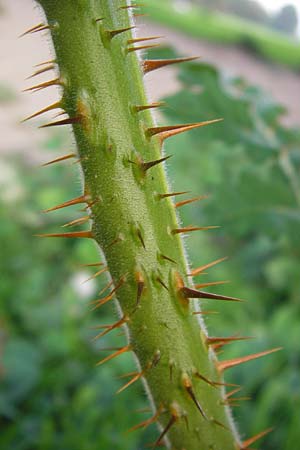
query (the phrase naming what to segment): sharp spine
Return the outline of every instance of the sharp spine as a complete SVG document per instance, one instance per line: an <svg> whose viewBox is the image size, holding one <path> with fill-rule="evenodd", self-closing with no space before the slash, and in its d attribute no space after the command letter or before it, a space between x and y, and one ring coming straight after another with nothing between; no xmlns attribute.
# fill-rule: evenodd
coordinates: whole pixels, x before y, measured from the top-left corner
<svg viewBox="0 0 300 450"><path fill-rule="evenodd" d="M211 282L196 284L195 287L197 289L199 289L211 286L220 285L226 284L230 282L228 281L217 281L215 282Z"/></svg>
<svg viewBox="0 0 300 450"><path fill-rule="evenodd" d="M33 33L43 27L47 25L45 23L41 23L37 25L32 27L31 28L27 30L19 36L19 38L23 37L29 34Z"/></svg>
<svg viewBox="0 0 300 450"><path fill-rule="evenodd" d="M46 67L40 69L34 72L33 74L26 78L26 80L28 80L44 73L48 71L53 70L55 69L55 65L53 64L51 65L50 65Z"/></svg>
<svg viewBox="0 0 300 450"><path fill-rule="evenodd" d="M190 62L198 59L200 57L187 57L185 58L165 59L148 60L144 60L142 64L142 68L145 75L146 74L154 70L170 65L177 64L177 63Z"/></svg>
<svg viewBox="0 0 300 450"><path fill-rule="evenodd" d="M239 450L250 450L249 447L250 446L258 440L265 436L274 430L274 428L269 428L257 434L251 438L242 442L241 446L239 446Z"/></svg>
<svg viewBox="0 0 300 450"><path fill-rule="evenodd" d="M176 261L166 255L162 254L160 254L160 257L165 260L171 262L175 264L177 264Z"/></svg>
<svg viewBox="0 0 300 450"><path fill-rule="evenodd" d="M161 44L150 44L148 45L144 45L135 47L135 46L127 48L127 53L131 53L137 51L145 50L153 48L156 48L161 46Z"/></svg>
<svg viewBox="0 0 300 450"><path fill-rule="evenodd" d="M183 384L184 388L196 406L198 410L202 416L205 420L209 420L208 419L202 407L197 399L192 387L192 383L190 379L187 374L183 374L182 379Z"/></svg>
<svg viewBox="0 0 300 450"><path fill-rule="evenodd" d="M143 276L141 272L139 271L137 271L135 275L135 277L137 285L137 290L136 303L136 307L138 307L140 303L141 299L142 296L145 290L145 281Z"/></svg>
<svg viewBox="0 0 300 450"><path fill-rule="evenodd" d="M89 195L88 195L85 194L80 196L53 207L45 210L42 212L46 213L61 209L71 206L83 203L88 203L91 198Z"/></svg>
<svg viewBox="0 0 300 450"><path fill-rule="evenodd" d="M42 164L42 167L44 167L60 162L76 157L76 155L75 153L71 153L60 157L58 157L48 162Z"/></svg>
<svg viewBox="0 0 300 450"><path fill-rule="evenodd" d="M162 413L164 409L162 406L160 406L155 414L150 418L129 429L128 432L131 432L136 430L140 428L146 428L152 424L158 421L159 417Z"/></svg>
<svg viewBox="0 0 300 450"><path fill-rule="evenodd" d="M126 323L129 321L129 316L125 315L120 319L120 320L115 323L111 325L104 326L103 328L107 328L105 330L96 335L93 339L93 341L94 341L104 336L111 331L121 327Z"/></svg>
<svg viewBox="0 0 300 450"><path fill-rule="evenodd" d="M29 116L22 120L21 123L25 123L24 122L36 117L42 114L52 110L57 109L62 107L62 103L61 100L50 105L49 106L44 108Z"/></svg>
<svg viewBox="0 0 300 450"><path fill-rule="evenodd" d="M90 220L91 219L89 215L71 221L61 226L64 227L62 228L77 226L84 224Z"/></svg>
<svg viewBox="0 0 300 450"><path fill-rule="evenodd" d="M98 271L94 274L84 281L83 281L82 285L83 284L92 280L93 279L94 279L107 271L108 271L108 267L106 265L105 267Z"/></svg>
<svg viewBox="0 0 300 450"><path fill-rule="evenodd" d="M228 259L228 257L225 257L218 259L210 263L204 265L191 271L191 273L187 275L193 277L203 272L207 269L224 261Z"/></svg>
<svg viewBox="0 0 300 450"><path fill-rule="evenodd" d="M165 102L155 102L150 104L144 105L139 105L133 106L134 111L139 112L144 111L149 109L161 107L165 105Z"/></svg>
<svg viewBox="0 0 300 450"><path fill-rule="evenodd" d="M217 362L217 368L219 372L222 372L228 369L247 362L273 353L282 350L282 347L278 347L273 349L242 357L228 360L222 361Z"/></svg>
<svg viewBox="0 0 300 450"><path fill-rule="evenodd" d="M174 205L176 208L199 201L206 199L207 197L206 195L202 195L191 199L185 200L175 203L175 205Z"/></svg>
<svg viewBox="0 0 300 450"><path fill-rule="evenodd" d="M73 117L50 123L41 126L38 128L46 128L56 126L68 125L79 124L82 122L82 117L80 116L77 116Z"/></svg>
<svg viewBox="0 0 300 450"><path fill-rule="evenodd" d="M163 439L173 425L179 420L180 416L178 409L178 405L175 403L173 403L170 408L171 416L171 417L167 424L162 431L158 438L155 442L153 446L153 449L157 448L161 443Z"/></svg>
<svg viewBox="0 0 300 450"><path fill-rule="evenodd" d="M109 361L126 352L131 351L131 346L129 345L127 345L119 349L114 353L99 361L96 365L97 366L104 364L104 363Z"/></svg>
<svg viewBox="0 0 300 450"><path fill-rule="evenodd" d="M117 36L121 34L131 30L135 28L135 26L129 26L131 27L122 28L114 30L106 30L106 32L110 39L112 39Z"/></svg>
<svg viewBox="0 0 300 450"><path fill-rule="evenodd" d="M97 309L105 304L112 299L115 295L118 289L122 287L126 280L126 276L122 276L117 284L108 295L103 298L101 298L91 302L91 304L95 305L95 308L94 306L93 310Z"/></svg>
<svg viewBox="0 0 300 450"><path fill-rule="evenodd" d="M143 171L143 172L147 172L148 170L157 165L162 163L172 157L172 155L168 155L168 156L161 158L157 160L146 162L144 162L140 163L140 166Z"/></svg>
<svg viewBox="0 0 300 450"><path fill-rule="evenodd" d="M206 343L208 346L221 345L223 346L224 345L232 343L232 342L241 341L253 339L253 337L241 337L237 336L223 337L211 337L207 336L206 339Z"/></svg>
<svg viewBox="0 0 300 450"><path fill-rule="evenodd" d="M183 195L188 193L188 191L183 191L181 192L177 192L162 194L158 194L158 198L161 199L167 198L179 195Z"/></svg>
<svg viewBox="0 0 300 450"><path fill-rule="evenodd" d="M181 294L184 298L188 299L193 298L193 299L198 298L209 299L227 301L242 302L243 300L233 297L225 296L206 292L192 289L188 287L184 286L179 290Z"/></svg>
<svg viewBox="0 0 300 450"><path fill-rule="evenodd" d="M92 231L80 231L76 232L58 233L42 234L38 234L35 236L40 237L50 237L69 238L89 238L93 239L94 237Z"/></svg>
<svg viewBox="0 0 300 450"><path fill-rule="evenodd" d="M62 82L59 77L54 79L50 80L33 86L29 88L24 89L23 92L35 91L35 92L45 88L58 85L62 85Z"/></svg>
<svg viewBox="0 0 300 450"><path fill-rule="evenodd" d="M161 143L162 143L167 139L181 133L206 126L212 124L222 121L224 119L215 119L211 120L195 123L189 124L184 124L169 126L158 127L148 128L146 132L148 137L152 137L158 135Z"/></svg>
<svg viewBox="0 0 300 450"><path fill-rule="evenodd" d="M34 66L34 67L38 67L49 64L54 64L56 63L56 59L51 59L53 60L48 60L41 63L39 63L35 65Z"/></svg>
<svg viewBox="0 0 300 450"><path fill-rule="evenodd" d="M135 44L137 43L146 41L160 39L165 37L163 36L154 36L150 37L146 37L134 38L130 39L127 41L128 45Z"/></svg>
<svg viewBox="0 0 300 450"><path fill-rule="evenodd" d="M210 226L202 227L186 226L188 227L174 229L170 232L173 234L178 234L192 232L197 231L215 229L220 227L216 226Z"/></svg>

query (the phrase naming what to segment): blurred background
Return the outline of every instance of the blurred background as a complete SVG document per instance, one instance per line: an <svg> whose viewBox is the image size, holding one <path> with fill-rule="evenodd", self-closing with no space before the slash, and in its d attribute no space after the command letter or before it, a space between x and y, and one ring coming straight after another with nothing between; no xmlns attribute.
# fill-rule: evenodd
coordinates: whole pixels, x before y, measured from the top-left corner
<svg viewBox="0 0 300 450"><path fill-rule="evenodd" d="M165 36L161 48L151 53L151 57L200 55L200 61L151 73L146 78L150 100L164 99L166 104L157 117L159 123L186 123L223 117L224 123L175 137L167 145L166 152L175 155L167 168L174 190L210 195L202 204L186 206L181 209L183 223L221 225L215 232L190 236L186 241L192 264L196 266L229 255L228 261L209 271L207 281L230 280L222 289L222 293L247 299L247 303L241 305L218 305L218 314L207 317L209 333L217 336L237 334L255 336L257 340L228 345L221 358L231 358L283 345L281 352L232 370L225 380L245 386L237 397L251 397L249 401L235 400L233 411L244 439L271 426L274 430L262 443L264 450L296 450L300 441L299 415L300 407L300 298L300 133L299 129L300 115L300 6L298 1L272 0L144 0L144 11L149 16L140 16L138 34ZM93 327L114 322L114 310L108 306L100 312L89 313L88 303L107 282L101 277L86 282L98 269L81 266L99 261L98 250L89 242L37 239L36 233L58 231L62 223L78 218L78 208L46 215L40 214L42 210L76 196L80 191L80 176L76 164L68 163L40 168L48 160L72 151L73 140L69 129L37 130L51 115L20 124L21 119L58 99L58 94L53 87L34 94L21 91L34 84L53 78L51 72L28 80L34 66L51 58L51 46L46 32L18 38L21 33L44 20L32 0L0 0L0 237L1 241L0 282L0 448L4 450L141 450L158 435L154 427L140 432L127 433L128 429L150 416L142 386L132 386L117 397L113 394L123 383L119 376L134 369L132 358L124 356L97 369L94 364L101 358L100 348L117 346L124 338L115 333L95 343Z"/></svg>

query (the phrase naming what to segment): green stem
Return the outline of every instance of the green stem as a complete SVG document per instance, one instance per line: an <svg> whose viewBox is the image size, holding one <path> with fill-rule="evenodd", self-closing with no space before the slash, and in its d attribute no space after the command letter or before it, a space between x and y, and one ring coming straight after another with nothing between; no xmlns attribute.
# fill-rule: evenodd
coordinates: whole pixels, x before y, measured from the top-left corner
<svg viewBox="0 0 300 450"><path fill-rule="evenodd" d="M154 410L160 412L158 421L167 438L167 446L179 450L233 450L237 448L238 440L228 409L223 403L223 386L209 384L206 380L222 383L222 377L217 368L216 355L208 345L206 328L193 312L195 308L180 285L183 279L185 286L193 287L187 275L189 271L180 234L171 232L179 227L173 203L170 198L162 198L158 195L169 192L163 163L150 168L145 163L162 158L160 140L145 131L155 126L149 110L137 111L135 106L147 104L143 83L141 64L134 52L127 52L131 31L126 31L112 37L111 31L131 27L130 9L119 8L124 3L117 0L40 0L50 26L60 74L59 79L63 94L62 106L74 123L73 128L82 167L85 193L91 197L92 235L102 249L115 287L121 317L125 316L130 346L138 361Z"/></svg>

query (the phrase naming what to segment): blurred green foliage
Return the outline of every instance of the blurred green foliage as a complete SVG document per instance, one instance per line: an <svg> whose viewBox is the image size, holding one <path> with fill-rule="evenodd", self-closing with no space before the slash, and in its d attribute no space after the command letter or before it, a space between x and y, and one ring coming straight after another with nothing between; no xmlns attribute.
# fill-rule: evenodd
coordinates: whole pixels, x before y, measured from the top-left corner
<svg viewBox="0 0 300 450"><path fill-rule="evenodd" d="M228 44L233 45L242 45L247 50L255 51L259 55L274 63L286 65L293 69L297 70L300 65L300 48L299 43L296 38L268 28L259 24L228 14L224 14L194 5L182 7L184 3L171 0L144 0L144 7L142 10L149 14L152 20L166 25L193 37L206 40L220 43L220 45Z"/></svg>
<svg viewBox="0 0 300 450"><path fill-rule="evenodd" d="M208 193L210 198L197 205L185 206L181 209L183 224L222 225L220 229L191 235L186 241L191 261L194 266L228 255L230 259L204 274L205 281L230 280L230 284L219 288L219 292L247 299L245 304L212 305L207 301L203 309L214 309L220 314L208 316L207 325L211 335L244 334L258 339L228 346L220 358L235 357L282 345L284 351L232 370L226 377L226 381L243 384L242 397L251 395L252 399L233 412L246 438L274 424L275 430L264 442L264 450L296 450L300 437L298 413L300 407L299 352L300 232L299 132L280 125L280 116L284 111L257 87L247 85L243 80L224 78L214 67L203 64L187 64L179 73L182 89L167 100L167 106L163 111L169 123L191 122L223 117L224 122L170 139L166 146L166 152L176 155L167 167L174 190L190 190L194 194ZM97 262L100 257L93 243L85 241L38 239L32 235L46 231L58 231L60 225L79 216L77 207L43 216L41 210L73 197L80 191L72 162L36 170L19 160L2 161L0 169L1 294L0 319L0 349L3 354L0 369L0 448L7 450L139 450L156 438L155 427L142 433L126 434L126 430L150 416L135 411L147 405L141 386L132 386L117 397L113 393L125 382L116 378L135 369L131 358L128 354L97 369L94 364L105 355L99 348L119 346L124 338L116 333L97 342L91 339L98 332L92 327L113 322L114 310L109 306L90 314L89 301L96 298L105 281L101 278L82 284L95 271L79 265ZM53 151L62 145L55 135L46 145L47 151Z"/></svg>
<svg viewBox="0 0 300 450"><path fill-rule="evenodd" d="M113 323L114 315L111 309L90 313L89 301L97 297L97 291L103 286L104 282L82 284L93 272L79 265L99 261L99 253L92 243L69 240L38 239L34 234L43 232L48 227L57 229L60 225L79 214L76 209L47 217L41 214L41 209L74 196L76 183L71 164L67 167L35 169L15 160L10 162L2 160L0 166L1 175L0 216L1 241L0 324L1 328L0 339L1 360L0 373L0 448L4 450L60 450L139 449L143 442L139 433L126 434L126 430L150 415L134 412L145 407L140 386L127 391L117 398L114 393L125 381L116 379L118 375L135 370L130 354L100 368L95 368L95 362L104 356L98 349L121 344L123 337L103 338L101 343L92 342L92 338L98 331L90 328L103 324ZM142 438L151 441L151 434ZM132 397L132 392L139 393Z"/></svg>
<svg viewBox="0 0 300 450"><path fill-rule="evenodd" d="M169 123L191 123L206 119L225 118L221 123L187 133L167 143L165 151L176 155L169 167L170 177L178 190L189 190L193 193L208 193L210 197L198 206L185 206L183 224L222 225L219 230L187 238L187 244L192 261L198 265L228 254L231 259L207 276L211 282L217 279L232 281L218 291L248 299L244 305L218 307L219 315L211 317L208 323L210 333L220 335L231 335L237 333L257 337L255 341L228 346L224 356L234 357L282 345L284 350L263 361L253 362L235 369L226 379L245 385L241 395L251 396L253 400L244 404L234 412L243 432L252 435L269 426L276 426L274 431L266 440L264 450L278 449L291 450L296 448L300 438L300 431L296 424L298 411L300 407L300 381L299 377L300 355L300 297L300 130L289 129L281 125L280 119L285 110L266 95L260 88L249 85L241 79L226 78L212 66L204 64L188 64L180 70L179 77L183 88L177 94L165 99L167 106L164 111Z"/></svg>

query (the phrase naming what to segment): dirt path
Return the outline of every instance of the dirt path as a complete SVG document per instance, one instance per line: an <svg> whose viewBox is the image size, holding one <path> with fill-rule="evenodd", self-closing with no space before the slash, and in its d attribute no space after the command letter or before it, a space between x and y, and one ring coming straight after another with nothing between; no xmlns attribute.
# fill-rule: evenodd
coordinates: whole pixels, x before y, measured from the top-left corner
<svg viewBox="0 0 300 450"><path fill-rule="evenodd" d="M0 152L5 153L29 151L41 160L40 151L41 144L49 134L48 130L37 130L34 123L20 124L20 119L56 100L58 96L56 88L50 88L35 94L21 93L22 89L30 86L32 81L40 82L51 78L50 72L33 80L24 81L31 71L34 65L51 58L49 49L50 45L47 39L42 39L39 33L19 39L17 36L30 27L41 22L41 17L38 9L32 0L2 0L5 12L0 18L0 58L1 64L0 85L7 85L17 93L17 99L0 108ZM201 55L203 61L211 62L231 74L242 75L252 83L259 84L280 102L289 108L289 114L285 120L291 124L300 124L300 104L298 100L300 89L300 75L291 72L281 67L270 65L260 60L238 48L221 46L189 38L174 31L152 23L141 26L143 35L163 35L167 37L166 42L172 43L182 55ZM163 69L147 76L147 86L150 98L154 101L160 97L176 91L178 85L176 81L176 69Z"/></svg>

